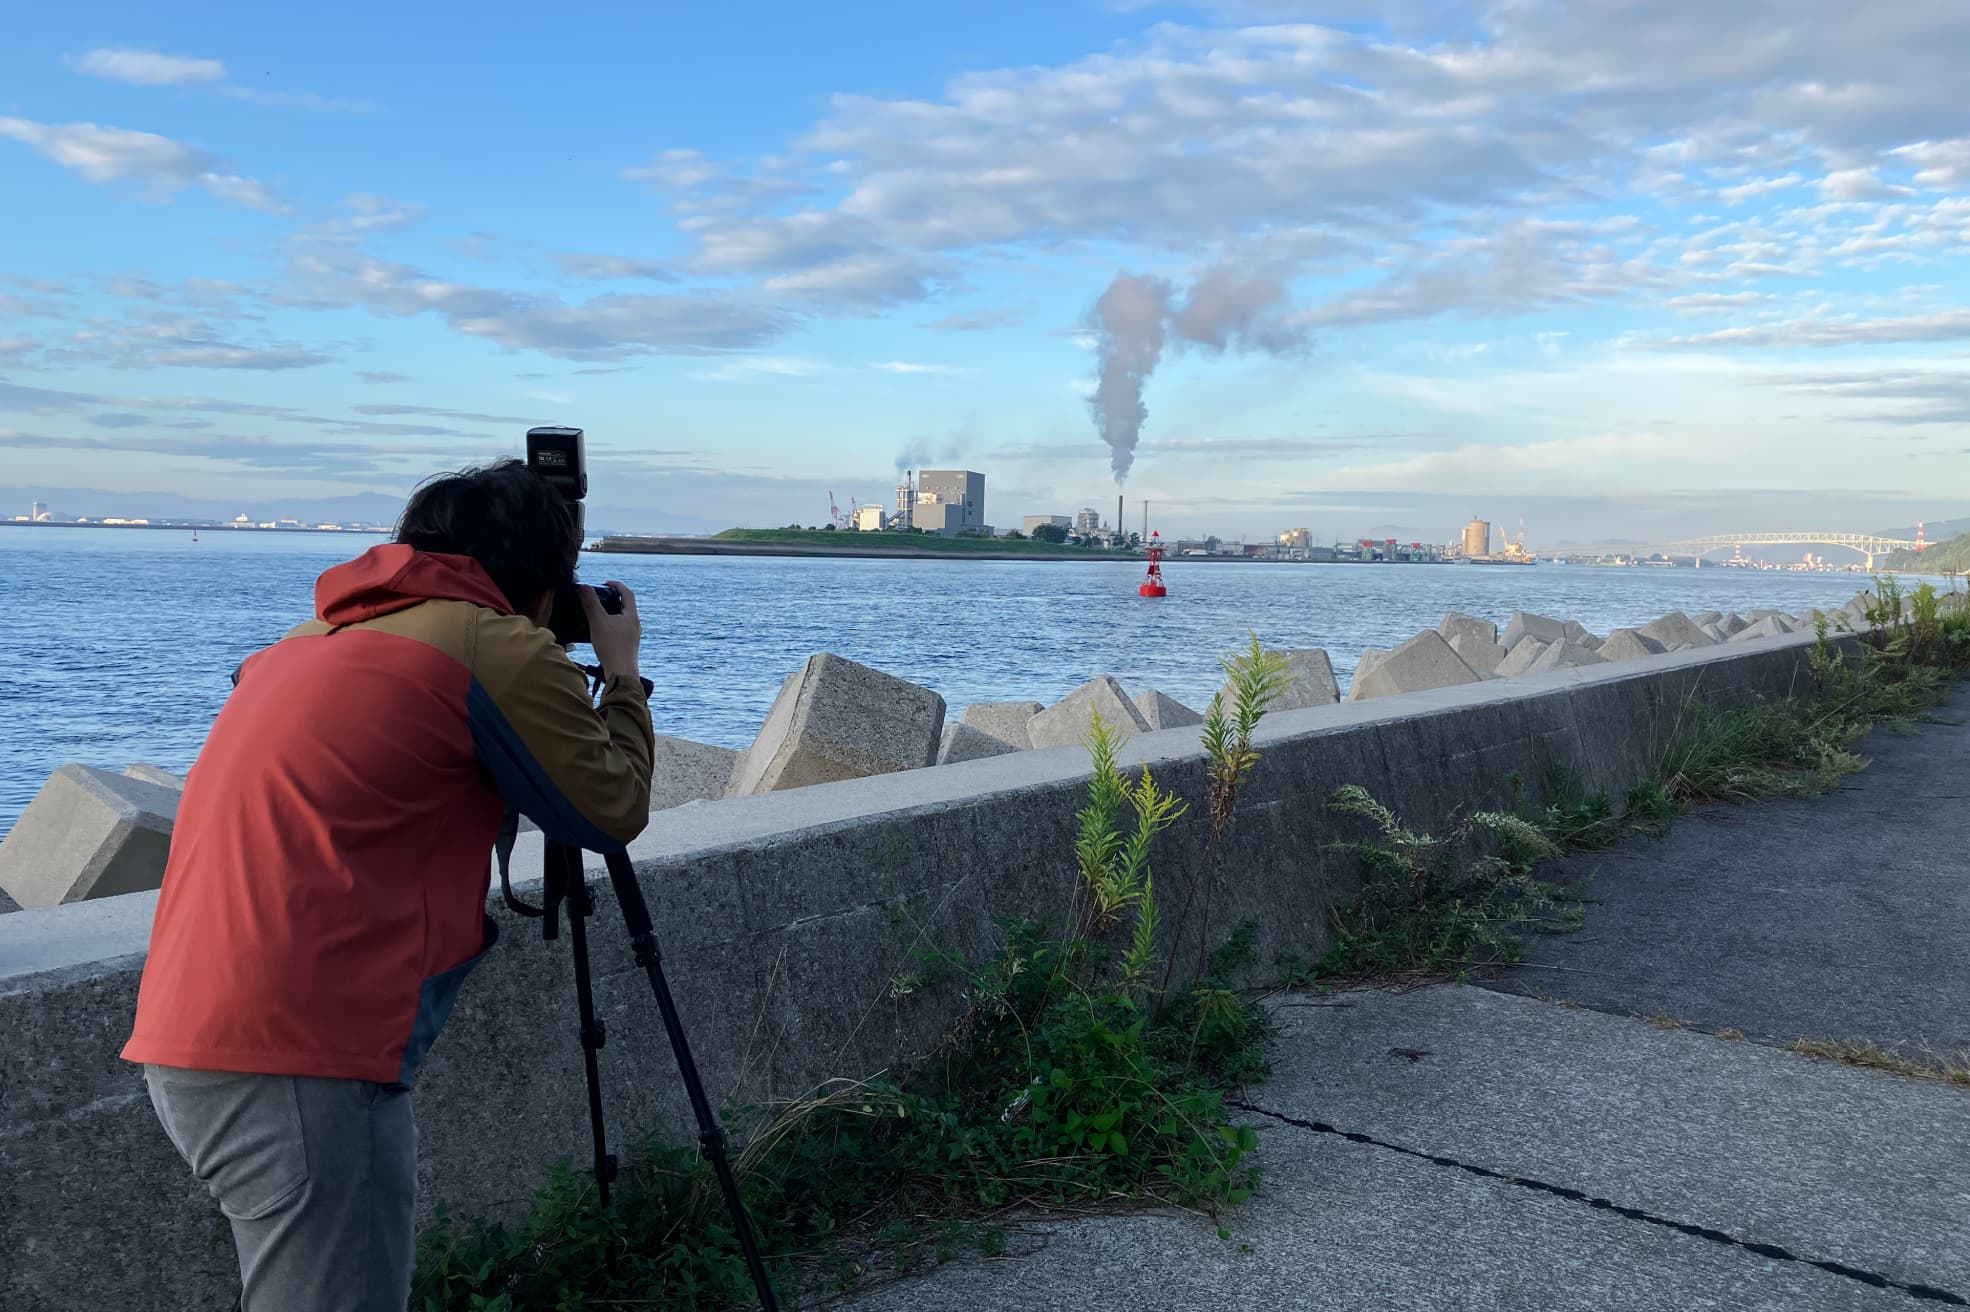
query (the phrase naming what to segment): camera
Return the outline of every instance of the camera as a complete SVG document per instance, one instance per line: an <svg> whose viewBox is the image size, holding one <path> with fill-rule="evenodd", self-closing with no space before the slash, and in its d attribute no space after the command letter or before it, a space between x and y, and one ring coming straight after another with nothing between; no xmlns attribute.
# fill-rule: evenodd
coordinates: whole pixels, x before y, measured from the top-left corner
<svg viewBox="0 0 1970 1312"><path fill-rule="evenodd" d="M584 537L583 501L588 490L583 429L545 425L527 430L526 463L543 481L560 493L572 511L573 552L579 553ZM590 642L590 631L580 595L582 584L574 583L556 593L548 626L559 644L569 646ZM623 610L623 599L614 587L596 586L591 588L606 613L617 614Z"/></svg>

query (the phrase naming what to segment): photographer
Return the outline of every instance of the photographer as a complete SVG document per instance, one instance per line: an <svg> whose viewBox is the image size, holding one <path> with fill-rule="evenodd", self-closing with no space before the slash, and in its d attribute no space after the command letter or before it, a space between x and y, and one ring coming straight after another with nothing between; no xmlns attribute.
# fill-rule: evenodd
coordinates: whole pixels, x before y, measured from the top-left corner
<svg viewBox="0 0 1970 1312"><path fill-rule="evenodd" d="M232 1223L247 1312L404 1312L413 1267L417 1137L409 1089L468 972L497 937L485 908L491 850L509 807L531 817L549 837L588 849L618 850L646 826L654 737L638 670L639 616L626 586L620 615L603 610L592 588L578 588L606 686L599 702L546 625L554 597L572 588L578 543L572 507L523 462L511 460L429 481L411 497L393 541L320 576L315 618L247 660L190 776L178 814L126 1059L140 1063L164 1131Z"/></svg>

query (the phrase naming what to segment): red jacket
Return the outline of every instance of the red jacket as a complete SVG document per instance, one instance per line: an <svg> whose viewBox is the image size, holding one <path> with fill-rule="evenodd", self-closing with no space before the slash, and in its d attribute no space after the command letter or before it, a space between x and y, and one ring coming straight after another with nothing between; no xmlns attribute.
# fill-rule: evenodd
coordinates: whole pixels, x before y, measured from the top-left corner
<svg viewBox="0 0 1970 1312"><path fill-rule="evenodd" d="M191 773L179 808L126 1060L187 1068L349 1078L407 1084L448 1014L463 976L493 942L493 924L484 914L491 847L509 804L530 817L551 837L601 851L618 850L646 825L653 740L647 704L638 681L612 679L596 709L582 675L547 631L516 614L476 561L388 544L323 574L316 587L317 617L246 661Z"/></svg>

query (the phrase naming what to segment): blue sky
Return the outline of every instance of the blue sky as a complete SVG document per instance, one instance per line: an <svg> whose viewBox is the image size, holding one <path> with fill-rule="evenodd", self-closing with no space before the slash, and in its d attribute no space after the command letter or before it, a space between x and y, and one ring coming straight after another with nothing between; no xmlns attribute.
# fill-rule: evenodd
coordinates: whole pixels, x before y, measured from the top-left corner
<svg viewBox="0 0 1970 1312"><path fill-rule="evenodd" d="M885 499L902 463L985 470L991 520L1113 503L1118 467L1165 532L1452 535L1472 511L1552 541L1757 528L1878 528L1970 510L1970 319L1963 259L1970 250L1970 5L1911 0L1887 10L1819 0L1510 0L1480 5L1236 0L1210 5L517 6L342 5L330 15L235 4L58 6L14 16L0 76L0 487L97 487L266 501L405 490L428 471L515 449L527 423L576 422L590 431L603 523L674 528L822 521L827 497Z"/></svg>

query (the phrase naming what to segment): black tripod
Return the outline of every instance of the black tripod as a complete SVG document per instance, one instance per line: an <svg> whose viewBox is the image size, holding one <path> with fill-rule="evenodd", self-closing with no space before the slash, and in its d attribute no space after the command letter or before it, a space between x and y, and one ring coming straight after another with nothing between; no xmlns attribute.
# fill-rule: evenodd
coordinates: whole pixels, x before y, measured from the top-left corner
<svg viewBox="0 0 1970 1312"><path fill-rule="evenodd" d="M663 970L650 912L626 852L604 853L614 894L625 921L637 965L643 969L651 984L698 1127L701 1147L716 1176L763 1312L777 1312L777 1303L730 1165L725 1138L709 1103ZM618 1160L607 1148L597 1054L607 1041L604 1024L594 1011L586 925L595 908L580 848L548 840L545 847L543 901L540 907L529 906L504 889L506 904L520 914L542 918L544 939L557 939L561 908L567 911L574 962L581 1038L599 1198L604 1209L609 1205L611 1183L617 1175Z"/></svg>

